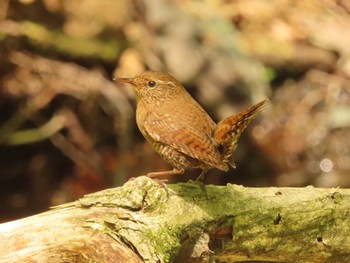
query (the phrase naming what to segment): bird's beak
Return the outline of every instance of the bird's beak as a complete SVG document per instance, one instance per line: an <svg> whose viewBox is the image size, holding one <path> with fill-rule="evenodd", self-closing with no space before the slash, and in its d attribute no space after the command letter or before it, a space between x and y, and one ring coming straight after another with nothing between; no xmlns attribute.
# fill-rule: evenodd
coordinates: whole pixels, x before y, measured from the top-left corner
<svg viewBox="0 0 350 263"><path fill-rule="evenodd" d="M132 78L114 78L113 80L116 82L129 83L127 84L135 85L134 79Z"/></svg>

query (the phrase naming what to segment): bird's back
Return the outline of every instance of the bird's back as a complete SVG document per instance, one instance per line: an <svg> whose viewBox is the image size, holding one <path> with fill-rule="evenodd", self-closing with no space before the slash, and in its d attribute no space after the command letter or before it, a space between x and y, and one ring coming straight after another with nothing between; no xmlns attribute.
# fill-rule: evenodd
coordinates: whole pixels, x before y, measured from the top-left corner
<svg viewBox="0 0 350 263"><path fill-rule="evenodd" d="M199 104L186 92L185 94L160 102L158 106L154 108L154 104L148 106L146 102L140 102L137 109L137 120L140 130L146 138L152 145L156 151L166 159L169 159L168 156L181 155L181 158L176 158L182 161L184 156L187 157L186 162L183 162L184 169L197 168L208 169L214 167L227 171L227 164L222 163L222 156L215 146L212 140L211 135L216 126L215 122L211 118ZM175 152L170 153L171 149ZM193 167L189 167L191 163Z"/></svg>

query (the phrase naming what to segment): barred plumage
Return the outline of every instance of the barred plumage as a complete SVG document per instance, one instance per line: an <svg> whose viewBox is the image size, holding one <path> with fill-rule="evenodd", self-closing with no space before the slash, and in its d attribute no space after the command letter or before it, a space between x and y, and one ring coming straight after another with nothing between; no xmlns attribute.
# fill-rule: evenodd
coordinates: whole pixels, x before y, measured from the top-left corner
<svg viewBox="0 0 350 263"><path fill-rule="evenodd" d="M228 172L229 157L230 158L237 145L238 138L248 124L267 103L267 101L263 101L251 107L237 115L233 115L223 120L216 125L210 117L200 105L195 101L178 81L167 73L148 71L132 79L125 78L117 79L122 82L128 83L132 85L136 94L137 105L136 114L136 122L142 134L153 147L175 170L169 171L150 173L147 175L152 176L175 174L180 174L189 169L199 168L203 170L202 176L208 169L215 168Z"/></svg>
<svg viewBox="0 0 350 263"><path fill-rule="evenodd" d="M219 148L222 155L222 161L227 162L231 164L231 166L235 168L235 164L230 160L229 160L237 146L238 140L240 136L247 126L252 119L255 118L256 114L265 108L267 104L267 99L254 105L240 113L239 114L230 116L219 122L212 135L214 144Z"/></svg>

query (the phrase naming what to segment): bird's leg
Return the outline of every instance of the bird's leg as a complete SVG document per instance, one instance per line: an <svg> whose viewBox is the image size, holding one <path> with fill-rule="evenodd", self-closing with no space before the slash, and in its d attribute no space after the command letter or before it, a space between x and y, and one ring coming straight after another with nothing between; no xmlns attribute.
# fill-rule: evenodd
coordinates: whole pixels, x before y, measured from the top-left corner
<svg viewBox="0 0 350 263"><path fill-rule="evenodd" d="M169 189L165 183L168 180L164 180L158 179L159 176L174 175L179 174L183 174L185 170L183 169L179 170L174 168L173 170L164 171L156 172L151 172L147 174L147 176L156 182L162 187L166 190L167 193L170 192L174 193L175 192L170 189Z"/></svg>
<svg viewBox="0 0 350 263"><path fill-rule="evenodd" d="M202 182L203 184L205 174L206 174L208 170L203 169L201 173L197 178L195 181L198 182Z"/></svg>
<svg viewBox="0 0 350 263"><path fill-rule="evenodd" d="M186 171L183 169L175 169L175 168L172 170L156 172L151 172L146 175L151 178L153 178L151 179L157 178L161 176L174 175L178 174L182 174Z"/></svg>

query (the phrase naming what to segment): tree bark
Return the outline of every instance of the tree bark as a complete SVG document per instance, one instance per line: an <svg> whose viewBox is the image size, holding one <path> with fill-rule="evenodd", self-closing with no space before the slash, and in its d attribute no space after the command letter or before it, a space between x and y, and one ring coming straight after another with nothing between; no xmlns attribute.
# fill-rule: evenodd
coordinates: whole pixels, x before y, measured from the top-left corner
<svg viewBox="0 0 350 263"><path fill-rule="evenodd" d="M88 195L75 202L59 206L47 212L30 217L6 223L0 225L0 236L2 243L0 247L0 262L168 262L239 262L257 260L261 261L296 262L350 262L350 189L284 188L250 188L229 184L225 186L202 185L195 183L181 183L165 187L143 176L127 182L123 187L106 190Z"/></svg>

